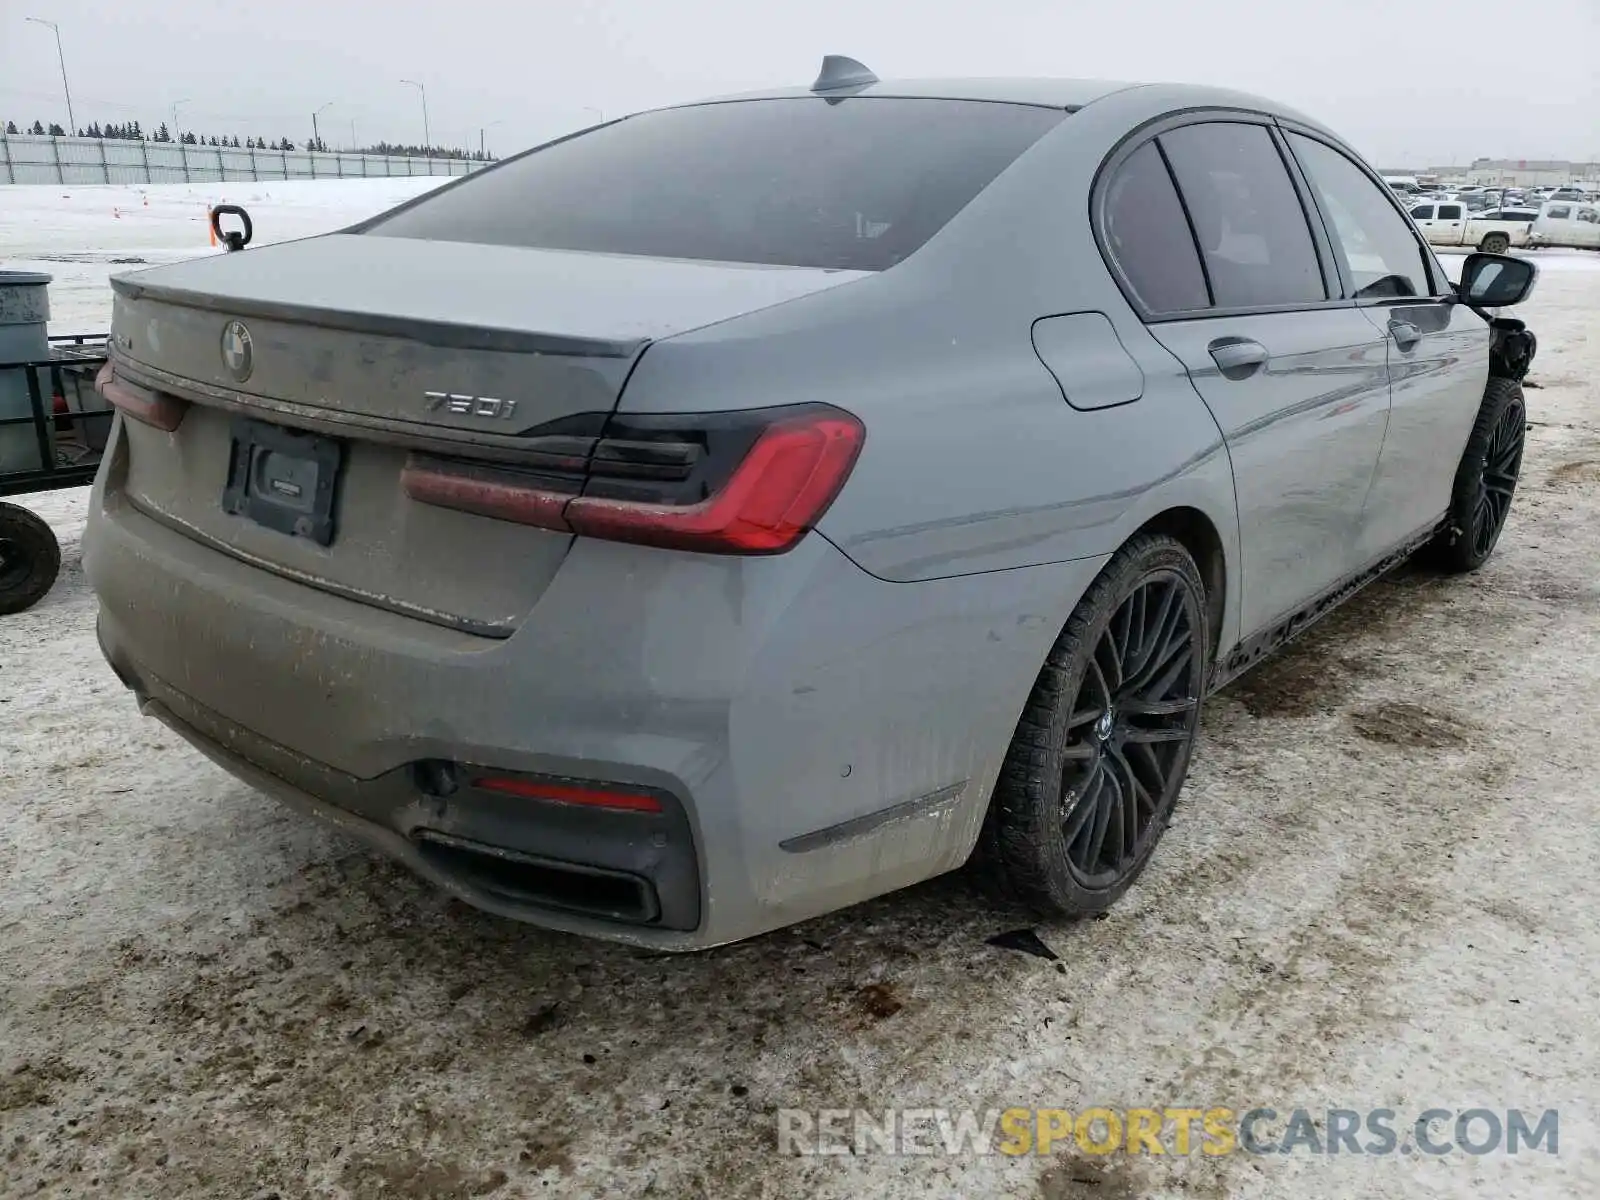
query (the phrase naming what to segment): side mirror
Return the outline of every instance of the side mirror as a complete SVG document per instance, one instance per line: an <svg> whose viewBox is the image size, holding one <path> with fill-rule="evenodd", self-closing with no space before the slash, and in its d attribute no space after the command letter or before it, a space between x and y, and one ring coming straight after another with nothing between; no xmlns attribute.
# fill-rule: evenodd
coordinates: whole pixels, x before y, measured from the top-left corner
<svg viewBox="0 0 1600 1200"><path fill-rule="evenodd" d="M1464 302L1477 307L1497 308L1519 304L1531 295L1538 276L1538 266L1528 259L1488 253L1474 253L1466 256L1457 290Z"/></svg>

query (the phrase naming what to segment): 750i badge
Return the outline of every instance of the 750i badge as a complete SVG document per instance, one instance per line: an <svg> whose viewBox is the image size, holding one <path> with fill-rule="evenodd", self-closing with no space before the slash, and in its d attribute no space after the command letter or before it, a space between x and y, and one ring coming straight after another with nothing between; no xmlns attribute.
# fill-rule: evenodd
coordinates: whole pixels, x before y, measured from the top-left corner
<svg viewBox="0 0 1600 1200"><path fill-rule="evenodd" d="M424 393L425 401L425 410L429 412L444 411L454 414L496 419L510 419L517 408L517 401L488 397L429 391Z"/></svg>

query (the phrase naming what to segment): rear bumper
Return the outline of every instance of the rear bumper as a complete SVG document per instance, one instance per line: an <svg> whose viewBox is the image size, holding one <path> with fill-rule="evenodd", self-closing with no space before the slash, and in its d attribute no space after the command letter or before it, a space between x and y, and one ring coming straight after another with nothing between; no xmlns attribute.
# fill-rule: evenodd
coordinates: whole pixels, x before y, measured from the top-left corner
<svg viewBox="0 0 1600 1200"><path fill-rule="evenodd" d="M786 555L740 560L579 540L524 625L508 639L476 638L316 590L239 562L150 519L104 485L95 488L84 546L85 569L100 598L104 653L144 705L224 767L261 790L352 833L479 907L554 928L671 949L710 947L838 908L956 867L969 855L1014 724L1051 642L1103 559L911 584L889 584L868 575L815 533ZM674 821L652 827L613 813L600 825L574 825L544 802L428 795L413 767L429 759L642 788L669 799ZM584 911L507 889L454 853L451 838L538 864L547 860L646 881L653 895L623 912Z"/></svg>

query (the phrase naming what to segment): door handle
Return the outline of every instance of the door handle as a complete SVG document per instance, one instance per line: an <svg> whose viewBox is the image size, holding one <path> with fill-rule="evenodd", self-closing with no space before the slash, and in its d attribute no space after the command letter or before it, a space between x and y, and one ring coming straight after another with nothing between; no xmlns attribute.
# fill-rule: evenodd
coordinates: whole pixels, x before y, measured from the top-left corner
<svg viewBox="0 0 1600 1200"><path fill-rule="evenodd" d="M1388 324L1389 331L1399 349L1407 351L1415 347L1421 339L1422 333L1418 326L1408 321L1393 319Z"/></svg>
<svg viewBox="0 0 1600 1200"><path fill-rule="evenodd" d="M1251 339L1235 337L1224 337L1213 340L1208 347L1208 352L1224 376L1230 379L1243 379L1253 373L1267 361L1268 351L1264 345Z"/></svg>

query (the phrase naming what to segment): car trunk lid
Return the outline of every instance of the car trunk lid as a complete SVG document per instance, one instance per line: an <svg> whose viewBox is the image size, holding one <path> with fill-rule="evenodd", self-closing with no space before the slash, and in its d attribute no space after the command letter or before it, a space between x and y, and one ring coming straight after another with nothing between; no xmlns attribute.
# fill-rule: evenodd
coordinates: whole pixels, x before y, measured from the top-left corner
<svg viewBox="0 0 1600 1200"><path fill-rule="evenodd" d="M114 280L113 363L118 386L177 401L183 417L173 431L124 420L126 451L115 481L138 508L188 535L261 567L341 595L492 637L511 634L554 576L572 536L422 503L406 496L400 480L409 457L417 453L531 472L574 494L582 485L593 440L616 405L632 366L651 341L847 281L860 273L703 263L542 250L336 235L139 272Z"/></svg>

